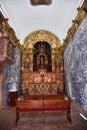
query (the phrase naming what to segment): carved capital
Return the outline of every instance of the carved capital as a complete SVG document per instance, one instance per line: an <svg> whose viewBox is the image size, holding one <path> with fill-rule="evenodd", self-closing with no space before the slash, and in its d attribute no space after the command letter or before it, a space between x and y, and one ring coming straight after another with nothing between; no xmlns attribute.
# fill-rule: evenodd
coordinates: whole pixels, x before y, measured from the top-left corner
<svg viewBox="0 0 87 130"><path fill-rule="evenodd" d="M14 28L10 28L12 27L8 24L8 19L4 17L2 13L0 11L0 16L2 20L1 25L2 23L1 28L2 26L3 36L5 37L9 37L10 42L11 41L16 45L18 45L16 46L20 48L21 45L20 42L18 43L15 42L18 40L13 29Z"/></svg>
<svg viewBox="0 0 87 130"><path fill-rule="evenodd" d="M72 20L72 25L70 29L68 30L66 38L65 37L64 42L62 46L64 48L61 50L65 50L66 47L70 41L73 37L78 28L82 22L85 18L87 14L87 0L84 0L83 5L82 3L82 7L78 7L78 9L77 7L78 13L75 19L76 20Z"/></svg>

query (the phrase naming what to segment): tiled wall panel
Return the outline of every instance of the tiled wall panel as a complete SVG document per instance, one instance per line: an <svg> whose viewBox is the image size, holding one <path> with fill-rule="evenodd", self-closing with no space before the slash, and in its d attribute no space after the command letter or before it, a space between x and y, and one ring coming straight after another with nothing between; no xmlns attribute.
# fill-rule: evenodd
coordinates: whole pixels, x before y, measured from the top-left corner
<svg viewBox="0 0 87 130"><path fill-rule="evenodd" d="M16 60L15 64L11 65L7 65L5 71L4 85L3 88L3 98L4 102L3 100L4 104L4 105L8 105L9 97L9 92L12 91L16 91L17 89L19 96L20 94L20 80L21 66L21 55L20 51L16 48L15 60Z"/></svg>
<svg viewBox="0 0 87 130"><path fill-rule="evenodd" d="M76 102L82 106L86 109L87 109L87 18L86 18L81 25L76 33L73 38L68 45L65 51L63 57L64 55L64 64L65 80L65 90L69 96L73 98L74 97Z"/></svg>

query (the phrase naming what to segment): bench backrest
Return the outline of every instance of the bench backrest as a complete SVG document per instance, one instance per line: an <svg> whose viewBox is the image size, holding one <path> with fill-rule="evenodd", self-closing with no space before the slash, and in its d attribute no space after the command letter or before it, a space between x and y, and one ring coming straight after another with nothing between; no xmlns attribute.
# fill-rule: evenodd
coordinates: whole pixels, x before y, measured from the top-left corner
<svg viewBox="0 0 87 130"><path fill-rule="evenodd" d="M24 100L43 100L43 95L24 95L23 98L24 96Z"/></svg>
<svg viewBox="0 0 87 130"><path fill-rule="evenodd" d="M18 109L25 108L43 108L43 100L25 100L21 101L20 100L16 101L16 108L20 108Z"/></svg>
<svg viewBox="0 0 87 130"><path fill-rule="evenodd" d="M64 107L70 108L71 100L67 100L59 99L60 100L56 99L49 99L47 100L25 100L21 101L21 100L16 101L16 108L20 108L18 109L25 108L51 108Z"/></svg>
<svg viewBox="0 0 87 130"><path fill-rule="evenodd" d="M64 94L59 94L57 95L24 95L23 98L24 96L24 100L42 100L45 99L43 100L48 99L64 99Z"/></svg>
<svg viewBox="0 0 87 130"><path fill-rule="evenodd" d="M70 108L71 100L67 100L61 99L57 100L59 99L51 99L47 100L44 100L44 108L49 108L56 107L54 108L59 107L65 107Z"/></svg>
<svg viewBox="0 0 87 130"><path fill-rule="evenodd" d="M56 95L44 95L44 100L51 99L64 99L64 94L60 94Z"/></svg>

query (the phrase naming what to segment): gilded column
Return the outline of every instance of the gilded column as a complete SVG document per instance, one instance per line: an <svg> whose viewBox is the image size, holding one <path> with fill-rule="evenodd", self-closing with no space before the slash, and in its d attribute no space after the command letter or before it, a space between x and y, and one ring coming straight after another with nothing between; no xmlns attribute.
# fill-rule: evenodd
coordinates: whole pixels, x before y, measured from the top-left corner
<svg viewBox="0 0 87 130"><path fill-rule="evenodd" d="M29 53L30 65L30 72L33 72L33 48L31 48L29 49Z"/></svg>
<svg viewBox="0 0 87 130"><path fill-rule="evenodd" d="M55 49L53 48L51 48L51 54L52 66L52 72L55 72Z"/></svg>

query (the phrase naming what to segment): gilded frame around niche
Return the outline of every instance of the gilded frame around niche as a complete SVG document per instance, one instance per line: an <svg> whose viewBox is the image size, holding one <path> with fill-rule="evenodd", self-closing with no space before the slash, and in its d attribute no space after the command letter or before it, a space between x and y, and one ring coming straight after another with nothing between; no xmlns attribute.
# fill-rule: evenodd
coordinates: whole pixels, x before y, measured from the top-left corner
<svg viewBox="0 0 87 130"><path fill-rule="evenodd" d="M52 2L52 0L31 0L31 4L35 6L36 5L50 5Z"/></svg>

